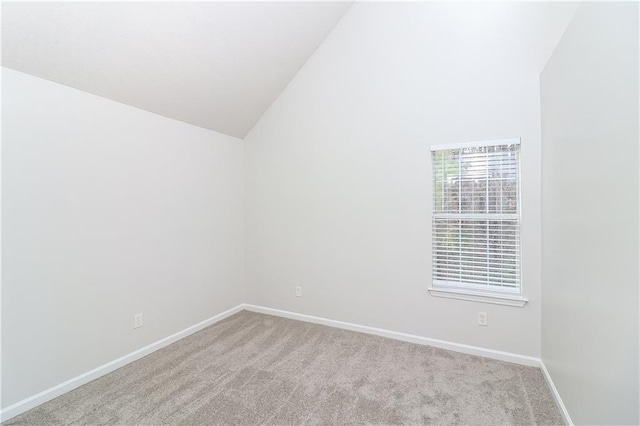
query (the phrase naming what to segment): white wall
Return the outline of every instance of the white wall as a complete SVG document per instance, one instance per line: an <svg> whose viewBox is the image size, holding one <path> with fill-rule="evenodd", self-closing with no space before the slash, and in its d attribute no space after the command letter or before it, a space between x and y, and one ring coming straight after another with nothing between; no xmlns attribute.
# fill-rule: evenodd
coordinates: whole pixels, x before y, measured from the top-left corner
<svg viewBox="0 0 640 426"><path fill-rule="evenodd" d="M540 356L540 143L539 72L576 6L563 4L491 3L356 3L245 139L246 302L254 304L532 356ZM426 291L431 282L431 194L430 145L507 137L522 137L522 194L523 287L529 303L524 309L433 297ZM488 312L489 327L476 326L477 311ZM295 298L294 286L303 286L303 297Z"/></svg>
<svg viewBox="0 0 640 426"><path fill-rule="evenodd" d="M542 358L575 424L639 424L639 368L638 265L639 249L638 206L639 180L638 9L638 3L590 3L580 7L541 76L543 209L543 275Z"/></svg>
<svg viewBox="0 0 640 426"><path fill-rule="evenodd" d="M38 78L3 68L2 125L3 266L2 285L2 407L9 405L242 303L242 142L237 139L166 118ZM134 313L143 312L144 327L132 329Z"/></svg>

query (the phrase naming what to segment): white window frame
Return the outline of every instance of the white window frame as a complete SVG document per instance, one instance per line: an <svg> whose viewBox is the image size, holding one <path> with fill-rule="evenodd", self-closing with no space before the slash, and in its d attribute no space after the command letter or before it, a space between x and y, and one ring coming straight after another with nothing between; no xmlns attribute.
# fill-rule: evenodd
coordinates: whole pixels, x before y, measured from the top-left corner
<svg viewBox="0 0 640 426"><path fill-rule="evenodd" d="M476 284L454 281L432 280L432 286L427 289L432 296L452 298L462 300L521 307L525 306L527 299L523 296L522 263L522 240L520 237L519 254L519 287L515 289L504 288L498 289L481 284ZM433 151L451 150L474 147L484 147L506 145L521 145L520 137L505 139L438 145L432 145L430 151L432 193L431 202L434 203L435 185L435 179L432 161L432 155ZM521 163L521 150L518 159L518 195L517 214L504 215L500 214L493 215L487 214L481 215L488 220L494 219L498 220L505 219L507 215L512 219L516 218L521 229L521 190L522 186ZM459 213L438 213L438 218L448 218L462 219L472 216ZM432 204L431 215L432 225L435 215L435 209Z"/></svg>

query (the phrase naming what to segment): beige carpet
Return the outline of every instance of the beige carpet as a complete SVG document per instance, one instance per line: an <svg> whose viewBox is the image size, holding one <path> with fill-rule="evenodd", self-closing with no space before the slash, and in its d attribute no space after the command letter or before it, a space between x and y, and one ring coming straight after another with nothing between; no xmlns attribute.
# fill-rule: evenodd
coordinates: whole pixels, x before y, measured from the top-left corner
<svg viewBox="0 0 640 426"><path fill-rule="evenodd" d="M242 311L210 327L30 411L7 422L8 425L47 425L70 424L95 425L158 425L165 424L188 425L223 424L249 425L266 424L385 424L498 425L561 424L562 420L539 369L526 367L384 338L250 312Z"/></svg>

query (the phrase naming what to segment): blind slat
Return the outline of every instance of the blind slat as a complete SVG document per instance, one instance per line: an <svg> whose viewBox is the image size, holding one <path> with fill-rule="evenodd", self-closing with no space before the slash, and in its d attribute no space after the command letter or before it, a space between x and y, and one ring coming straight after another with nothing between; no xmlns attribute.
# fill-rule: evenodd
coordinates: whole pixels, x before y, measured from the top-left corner
<svg viewBox="0 0 640 426"><path fill-rule="evenodd" d="M489 146L465 144L458 148L432 150L434 201L432 220L432 256L434 284L461 286L481 287L493 290L507 289L510 293L520 289L520 266L519 161L519 144L489 144Z"/></svg>

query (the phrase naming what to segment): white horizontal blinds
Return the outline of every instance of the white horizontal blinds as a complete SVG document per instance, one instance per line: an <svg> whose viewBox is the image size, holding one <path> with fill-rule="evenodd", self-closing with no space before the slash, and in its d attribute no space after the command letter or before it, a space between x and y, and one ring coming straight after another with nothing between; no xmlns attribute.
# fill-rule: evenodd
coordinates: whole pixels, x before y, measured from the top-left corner
<svg viewBox="0 0 640 426"><path fill-rule="evenodd" d="M514 143L470 146L432 151L434 183L433 240L433 272L434 286L455 287L514 293L520 292L519 173L519 143Z"/></svg>

